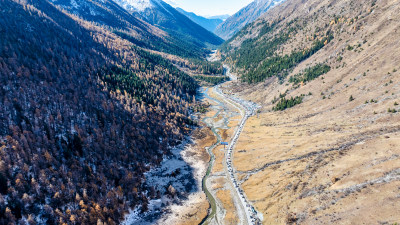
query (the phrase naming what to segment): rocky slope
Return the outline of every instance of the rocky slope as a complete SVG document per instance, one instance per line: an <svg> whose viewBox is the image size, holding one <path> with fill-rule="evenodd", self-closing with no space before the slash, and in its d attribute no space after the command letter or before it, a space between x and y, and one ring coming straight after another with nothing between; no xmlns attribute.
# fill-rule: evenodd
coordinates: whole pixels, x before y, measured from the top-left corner
<svg viewBox="0 0 400 225"><path fill-rule="evenodd" d="M235 71L242 76L242 82L226 88L245 98L255 101L263 106L258 115L248 121L234 154L234 163L246 194L256 207L264 216L263 224L394 224L399 222L400 178L400 118L399 114L400 92L400 43L398 38L400 30L400 3L394 0L374 0L359 2L340 0L335 1L321 0L314 1L292 0L277 6L240 32L220 50L222 58L235 67Z"/></svg>
<svg viewBox="0 0 400 225"><path fill-rule="evenodd" d="M251 3L230 17L228 18L215 29L215 33L219 36L226 40L230 39L233 36L244 27L248 24L256 20L260 16L266 12L271 8L279 4L285 0L256 0Z"/></svg>

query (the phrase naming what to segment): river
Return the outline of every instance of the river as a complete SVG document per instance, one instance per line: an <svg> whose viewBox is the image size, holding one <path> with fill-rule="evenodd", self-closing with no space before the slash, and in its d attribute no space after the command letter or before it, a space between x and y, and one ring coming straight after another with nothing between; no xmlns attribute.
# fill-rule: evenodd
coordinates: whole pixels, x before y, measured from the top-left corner
<svg viewBox="0 0 400 225"><path fill-rule="evenodd" d="M210 163L202 184L203 190L206 194L211 206L208 216L203 220L201 224L223 224L223 219L224 213L219 213L225 210L222 206L216 199L215 194L210 189L210 182L208 182L209 177L215 162L215 156L213 151L217 146L221 144L221 137L217 130L227 127L231 118L235 115L233 111L240 112L242 118L233 135L230 139L228 149L224 157L224 170L223 174L229 181L229 188L233 194L231 196L236 208L236 213L239 218L241 224L260 224L262 219L247 199L237 180L232 162L233 154L233 149L248 118L254 114L259 107L253 103L231 96L226 96L220 89L220 84L212 88L205 88L202 90L203 96L207 100L215 103L214 108L216 112L213 116L203 118L204 123L211 128L214 134L217 138L217 142L208 148L208 151L211 157ZM230 73L230 68L226 65L224 65L226 73L233 81L237 81L236 76ZM218 117L223 111L225 115L222 124L214 119ZM213 92L219 97L210 97L209 92Z"/></svg>

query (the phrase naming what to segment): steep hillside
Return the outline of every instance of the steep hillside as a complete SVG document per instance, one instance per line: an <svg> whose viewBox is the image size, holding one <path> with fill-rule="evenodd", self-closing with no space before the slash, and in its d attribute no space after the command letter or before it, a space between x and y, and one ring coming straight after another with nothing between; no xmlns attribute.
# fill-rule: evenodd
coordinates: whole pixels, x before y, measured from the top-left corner
<svg viewBox="0 0 400 225"><path fill-rule="evenodd" d="M178 11L189 18L190 19L208 30L208 31L213 32L214 32L217 26L223 22L223 20L218 18L216 19L210 19L200 16L199 16L192 12L187 12L184 10L180 8L177 8Z"/></svg>
<svg viewBox="0 0 400 225"><path fill-rule="evenodd" d="M241 78L241 82L232 84L225 89L238 93L241 97L258 102L262 107L257 115L249 120L234 152L234 164L246 195L264 217L263 224L399 224L400 176L400 44L399 40L400 24L400 3L394 0L338 1L319 0L315 1L292 0L277 6L240 32L219 51L223 59L234 67L236 72Z"/></svg>
<svg viewBox="0 0 400 225"><path fill-rule="evenodd" d="M227 19L216 28L214 32L219 36L226 40L230 39L233 36L248 24L254 21L267 11L272 7L279 4L285 0L256 0L251 3Z"/></svg>
<svg viewBox="0 0 400 225"><path fill-rule="evenodd" d="M105 26L85 20L85 14L80 18L56 7L50 1L19 1L5 0L0 2L0 90L0 224L110 224L119 224L125 213L136 206L145 212L149 199L166 195L167 188L160 187L161 193L153 186L145 185L144 173L160 163L170 152L170 146L175 146L190 129L193 123L188 116L197 87L193 79L159 56L141 50L128 40L122 39ZM137 30L149 29L138 25ZM120 23L111 19L109 23Z"/></svg>
<svg viewBox="0 0 400 225"><path fill-rule="evenodd" d="M215 46L222 44L223 40L214 34L197 24L168 4L161 0L145 0L141 1L129 0L116 0L120 5L134 13L138 13L147 21L151 24L159 27L167 31L170 35L186 41L204 48L210 45Z"/></svg>
<svg viewBox="0 0 400 225"><path fill-rule="evenodd" d="M76 0L72 1L68 0L51 0L52 3L73 14L86 20L102 26L106 26L114 33L124 39L126 39L133 43L137 46L152 50L164 52L190 58L199 58L204 57L209 50L204 48L202 45L188 41L183 37L178 37L170 34L154 26L143 20L139 14L135 13L130 13L113 1L107 1L95 0L91 1L81 0Z"/></svg>

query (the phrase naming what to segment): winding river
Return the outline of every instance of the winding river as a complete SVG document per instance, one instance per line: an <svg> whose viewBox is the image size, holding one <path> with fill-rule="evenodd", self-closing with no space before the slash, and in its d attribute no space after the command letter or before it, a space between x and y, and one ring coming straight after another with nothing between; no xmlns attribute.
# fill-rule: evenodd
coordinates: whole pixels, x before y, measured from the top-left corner
<svg viewBox="0 0 400 225"><path fill-rule="evenodd" d="M217 206L216 201L214 197L208 189L206 183L209 176L213 168L215 161L215 156L212 151L220 144L222 139L220 135L217 131L218 127L215 127L215 124L212 123L212 120L218 117L222 111L226 109L226 106L216 99L209 96L208 94L209 88L203 88L202 93L203 97L215 102L220 106L217 112L211 117L205 117L202 121L209 127L210 127L213 133L217 139L216 143L211 146L207 149L208 152L211 157L207 171L205 176L202 182L203 191L204 191L208 199L211 206L211 210L207 217L203 219L203 220L200 224L208 225L214 218L218 225L218 220L215 215L217 210ZM229 122L229 118L224 118L224 126L227 126Z"/></svg>
<svg viewBox="0 0 400 225"><path fill-rule="evenodd" d="M202 182L203 191L204 191L210 203L211 207L207 217L202 220L201 224L223 224L223 221L218 221L218 212L225 210L217 202L215 197L212 192L210 192L207 182L215 163L215 156L213 151L217 146L221 144L222 139L217 129L229 129L228 125L231 118L235 116L240 112L242 118L233 136L230 140L229 146L224 158L224 175L229 180L230 186L233 191L232 199L234 200L238 216L240 220L240 224L245 224L249 225L254 224L261 224L262 219L254 208L247 199L236 178L232 161L233 155L233 149L241 133L248 118L254 114L259 107L253 103L234 97L223 94L220 89L220 84L211 89L216 95L220 96L219 100L208 95L210 88L203 88L201 92L202 92L204 98L216 103L213 107L217 111L213 116L205 117L202 121L210 128L218 141L207 149L211 157L207 172ZM214 121L224 110L226 115L223 118L223 124ZM227 74L233 81L237 80L235 76L230 73L229 67L224 65ZM237 108L236 113L232 113L232 109L229 109L228 105L232 108Z"/></svg>

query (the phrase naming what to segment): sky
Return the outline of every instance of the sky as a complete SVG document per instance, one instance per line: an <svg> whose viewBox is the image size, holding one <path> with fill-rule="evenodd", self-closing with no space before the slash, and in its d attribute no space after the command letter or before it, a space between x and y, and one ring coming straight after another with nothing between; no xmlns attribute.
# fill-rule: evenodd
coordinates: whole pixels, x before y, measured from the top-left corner
<svg viewBox="0 0 400 225"><path fill-rule="evenodd" d="M254 0L165 0L166 2L175 7L179 7L189 12L193 12L197 14L197 15L206 16L224 15L227 14L232 15L248 4Z"/></svg>

